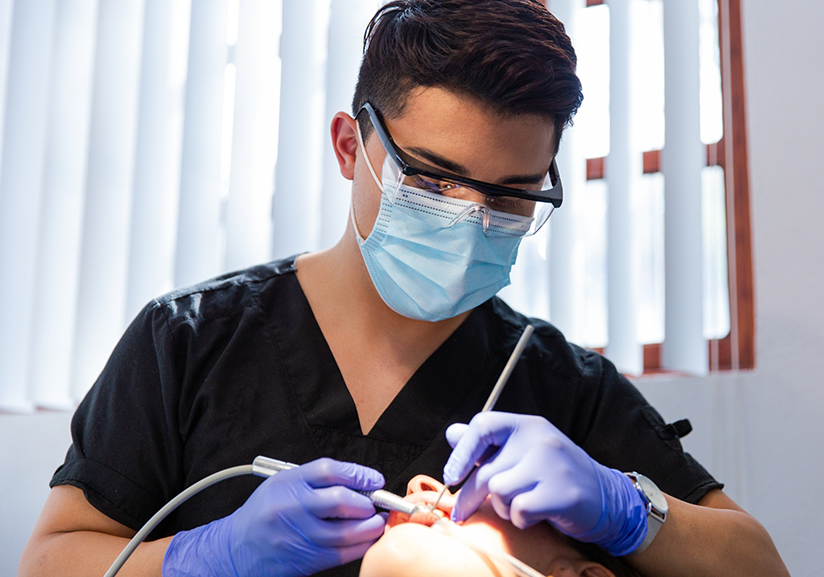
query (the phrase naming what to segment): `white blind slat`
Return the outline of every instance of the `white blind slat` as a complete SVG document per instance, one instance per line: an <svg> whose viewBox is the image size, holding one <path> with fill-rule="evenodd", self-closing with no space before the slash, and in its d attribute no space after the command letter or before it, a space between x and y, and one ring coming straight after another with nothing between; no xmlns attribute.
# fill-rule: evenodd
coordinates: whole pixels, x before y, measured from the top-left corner
<svg viewBox="0 0 824 577"><path fill-rule="evenodd" d="M643 370L643 349L637 338L636 289L637 268L636 264L637 252L633 244L633 220L632 197L643 171L642 156L633 137L633 107L631 86L632 38L633 30L632 5L636 0L609 3L610 11L610 151L605 163L605 172L609 189L607 214L608 270L608 344L605 352L622 372L638 376Z"/></svg>
<svg viewBox="0 0 824 577"><path fill-rule="evenodd" d="M72 405L70 384L81 249L83 211L91 104L97 6L97 0L62 0L57 3L55 35L50 93L43 194L38 255L32 345L29 363L32 400L39 406L56 409L67 408Z"/></svg>
<svg viewBox="0 0 824 577"><path fill-rule="evenodd" d="M13 410L30 409L27 367L30 345L34 301L37 246L44 164L48 101L48 89L54 19L54 0L33 0L15 4L11 30L3 138L4 144L0 161L0 279L0 353L0 406Z"/></svg>
<svg viewBox="0 0 824 577"><path fill-rule="evenodd" d="M227 208L225 270L235 270L268 260L271 253L271 207L274 184L274 169L277 150L277 132L279 97L280 64L277 51L280 28L281 2L268 0L244 0L239 7L238 39L235 49L235 62L237 71L229 196Z"/></svg>
<svg viewBox="0 0 824 577"><path fill-rule="evenodd" d="M584 285L583 257L579 235L580 225L576 214L587 206L584 196L586 180L586 164L583 157L579 134L574 125L566 131L556 159L564 188L564 201L560 209L551 217L549 262L550 266L550 321L561 330L571 342L584 343L582 317ZM567 32L575 45L580 32L578 24L580 13L586 6L585 0L549 0L548 7L564 24Z"/></svg>
<svg viewBox="0 0 824 577"><path fill-rule="evenodd" d="M180 286L192 284L216 275L221 271L220 252L220 220L221 146L225 68L227 56L227 26L228 0L197 0L192 2L188 68L181 168L179 209L175 269L175 285Z"/></svg>
<svg viewBox="0 0 824 577"><path fill-rule="evenodd" d="M73 398L80 399L93 383L125 328L130 215L132 198L144 4L142 0L100 0L99 8L87 174L86 197L84 207L82 248L75 338L75 355L72 378Z"/></svg>
<svg viewBox="0 0 824 577"><path fill-rule="evenodd" d="M282 67L278 154L273 212L273 257L283 257L300 252L317 249L320 242L319 220L322 172L320 162L323 156L323 147L328 141L328 120L323 117L325 97L324 85L328 34L329 0L304 0L300 2L286 1L283 6L283 32L281 38L281 55Z"/></svg>
<svg viewBox="0 0 824 577"><path fill-rule="evenodd" d="M0 158L2 158L3 142L2 134L4 129L5 111L5 103L7 80L9 54L12 34L11 33L13 0L0 0Z"/></svg>
<svg viewBox="0 0 824 577"><path fill-rule="evenodd" d="M363 48L363 31L380 4L379 0L332 0L329 27L329 46L326 70L326 94L324 119L327 125L338 111L351 112L351 103L355 88ZM350 209L351 183L342 177L327 131L323 145L323 175L321 199L321 248L333 246L343 235Z"/></svg>
<svg viewBox="0 0 824 577"><path fill-rule="evenodd" d="M178 93L171 72L175 33L173 11L179 8L180 0L146 0L142 47L137 135L135 149L134 192L131 210L126 318L132 319L149 300L173 288L174 249L176 234L178 201L176 171L174 167L180 157L181 135L174 122Z"/></svg>
<svg viewBox="0 0 824 577"><path fill-rule="evenodd" d="M662 365L667 368L702 375L708 373L708 349L703 336L703 280L701 172L704 162L700 131L699 16L698 1L664 0L666 142L662 155L662 165L665 181L665 216L666 334L662 349Z"/></svg>

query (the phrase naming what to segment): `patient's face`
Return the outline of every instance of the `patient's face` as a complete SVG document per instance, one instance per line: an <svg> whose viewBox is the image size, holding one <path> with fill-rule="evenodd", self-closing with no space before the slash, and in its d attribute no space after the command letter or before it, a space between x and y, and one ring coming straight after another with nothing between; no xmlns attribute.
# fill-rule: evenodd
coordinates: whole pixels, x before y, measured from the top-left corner
<svg viewBox="0 0 824 577"><path fill-rule="evenodd" d="M492 561L431 525L438 519L435 515L416 515L414 519L400 513L390 513L385 534L367 553L363 561L360 577L465 576L501 577L513 575L512 571ZM547 523L540 523L523 530L498 517L488 500L462 526L461 536L483 547L505 552L517 558L544 575L556 577L613 577L612 573L602 566L586 559L566 542L565 538ZM432 504L443 485L430 477L419 475L410 481L406 499L416 503ZM437 507L448 516L454 503L454 497L447 492Z"/></svg>

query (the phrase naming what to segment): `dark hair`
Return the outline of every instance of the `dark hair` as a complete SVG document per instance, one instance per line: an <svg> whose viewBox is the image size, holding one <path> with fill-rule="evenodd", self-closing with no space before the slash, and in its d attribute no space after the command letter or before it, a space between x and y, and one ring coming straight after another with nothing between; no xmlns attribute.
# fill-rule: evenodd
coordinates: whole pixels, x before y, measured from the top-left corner
<svg viewBox="0 0 824 577"><path fill-rule="evenodd" d="M367 27L364 36L364 52L353 101L353 115L357 113L367 100L386 117L400 116L403 112L409 92L416 87L441 87L458 94L471 96L502 116L536 114L551 120L556 130L556 148L563 132L582 102L581 84L575 73L577 59L563 25L537 0L396 0L380 8ZM371 132L371 124L361 115L364 137Z"/></svg>

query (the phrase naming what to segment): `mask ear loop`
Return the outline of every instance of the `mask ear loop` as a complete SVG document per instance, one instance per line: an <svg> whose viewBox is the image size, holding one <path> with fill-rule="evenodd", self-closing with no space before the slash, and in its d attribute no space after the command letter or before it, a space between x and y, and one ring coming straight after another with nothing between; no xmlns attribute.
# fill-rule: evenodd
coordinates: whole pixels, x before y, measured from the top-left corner
<svg viewBox="0 0 824 577"><path fill-rule="evenodd" d="M356 136L367 166L375 182L383 194L384 192L384 188L381 182L378 178L371 164L371 161L366 151L361 132L361 128L359 122L355 118L356 126ZM352 194L350 201L350 211L352 223L359 243L364 242L364 239L359 230L354 213L354 194Z"/></svg>
<svg viewBox="0 0 824 577"><path fill-rule="evenodd" d="M357 138L366 162L368 169L377 185L382 192L384 192L384 188L382 183L376 174L366 151L364 143L361 132L361 128L359 123L356 119L356 132Z"/></svg>

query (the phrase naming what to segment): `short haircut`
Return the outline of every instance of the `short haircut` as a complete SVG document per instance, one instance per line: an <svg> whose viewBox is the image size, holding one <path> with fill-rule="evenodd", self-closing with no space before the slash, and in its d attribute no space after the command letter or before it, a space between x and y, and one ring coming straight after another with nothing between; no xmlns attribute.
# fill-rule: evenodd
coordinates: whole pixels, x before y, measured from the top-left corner
<svg viewBox="0 0 824 577"><path fill-rule="evenodd" d="M470 96L500 115L506 117L524 114L536 114L550 120L555 128L556 150L562 134L582 102L581 84L575 73L577 61L574 50L562 24L537 0L395 0L380 8L367 26L364 37L364 52L353 101L353 116L367 100L387 118L402 116L410 91L419 87L440 87L460 95ZM371 124L361 116L364 138L371 133Z"/></svg>

